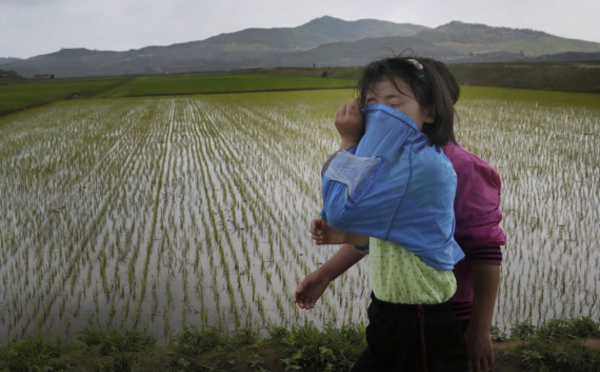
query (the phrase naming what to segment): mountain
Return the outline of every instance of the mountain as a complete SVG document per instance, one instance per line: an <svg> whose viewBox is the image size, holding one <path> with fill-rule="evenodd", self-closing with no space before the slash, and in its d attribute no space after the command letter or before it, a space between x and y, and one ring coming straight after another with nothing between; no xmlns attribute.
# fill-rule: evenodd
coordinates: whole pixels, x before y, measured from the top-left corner
<svg viewBox="0 0 600 372"><path fill-rule="evenodd" d="M503 27L492 27L481 24L470 24L454 21L436 28L421 32L416 36L422 40L431 42L435 45L449 47L463 54L479 54L497 52L519 53L525 56L535 56L567 52L599 52L600 43L591 42L557 37L543 32L529 29L515 29Z"/></svg>
<svg viewBox="0 0 600 372"><path fill-rule="evenodd" d="M404 23L400 24L384 21L368 19L353 21L346 21L327 16L313 20L297 28L299 29L327 36L330 40L326 42L347 41L352 41L367 38L374 38L386 36L412 36L424 30L428 30L429 27Z"/></svg>
<svg viewBox="0 0 600 372"><path fill-rule="evenodd" d="M219 35L203 40L164 46L152 46L123 52L94 51L86 49L63 49L58 52L34 57L4 67L16 71L25 77L50 71L58 77L74 76L113 75L221 70L226 70L244 67L264 66L251 61L260 61L273 56L304 51L327 43L358 40L369 37L400 36L413 35L428 28L424 26L401 24L376 20L345 21L331 17L322 17L295 28L248 29L237 32Z"/></svg>
<svg viewBox="0 0 600 372"><path fill-rule="evenodd" d="M453 49L440 46L436 46L429 42L420 40L413 37L381 37L379 38L368 38L350 42L341 42L325 44L304 52L284 54L276 56L265 57L261 60L253 61L255 66L279 66L283 67L302 66L357 66L364 65L375 59L386 57L402 53L414 53L439 59L451 57L456 58L460 56Z"/></svg>
<svg viewBox="0 0 600 372"><path fill-rule="evenodd" d="M308 50L323 44L342 41L353 41L371 37L398 36L410 36L429 28L410 24L398 24L385 21L371 20L346 21L326 16L311 21L301 26L294 28L277 28L265 29L253 28L231 33L218 35L205 40L174 45L170 47L154 47L141 49L141 51L152 53L160 53L166 50L168 54L177 53L183 53L190 57L213 59L240 53L249 53L250 55L291 52Z"/></svg>
<svg viewBox="0 0 600 372"><path fill-rule="evenodd" d="M22 76L32 76L36 74L53 74L57 77L176 73L204 71L229 70L242 68L292 66L305 67L316 66L352 66L363 65L376 58L404 52L450 61L493 61L532 58L547 54L600 52L600 43L562 38L538 31L453 22L434 28L369 19L350 21L324 16L294 28L252 28L232 33L225 33L202 40L163 46L153 46L123 52L90 50L85 48L63 49L57 52L2 64L2 69L15 71Z"/></svg>
<svg viewBox="0 0 600 372"><path fill-rule="evenodd" d="M10 57L6 58L7 57L0 57L0 65L2 65L8 63L15 62L19 60L18 58L14 58Z"/></svg>

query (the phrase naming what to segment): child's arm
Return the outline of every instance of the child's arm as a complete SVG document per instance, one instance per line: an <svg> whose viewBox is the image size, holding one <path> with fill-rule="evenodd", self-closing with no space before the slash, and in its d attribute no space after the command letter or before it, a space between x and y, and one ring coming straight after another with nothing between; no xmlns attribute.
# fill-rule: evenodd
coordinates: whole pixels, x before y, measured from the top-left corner
<svg viewBox="0 0 600 372"><path fill-rule="evenodd" d="M337 130L340 135L340 149L346 149L355 145L358 144L364 133L364 118L360 107L359 98L354 98L349 103L341 105L336 113L335 120L335 125Z"/></svg>
<svg viewBox="0 0 600 372"><path fill-rule="evenodd" d="M311 221L311 236L317 245L338 244L350 244L359 247L363 247L368 246L370 237L354 233L349 233L335 229L328 225L327 222L321 219L315 219Z"/></svg>
<svg viewBox="0 0 600 372"><path fill-rule="evenodd" d="M343 244L340 248L337 253L328 260L319 268L306 276L298 286L294 294L294 301L301 309L312 309L318 300L322 295L328 286L330 282L334 280L362 259L366 255L355 250L353 246L348 244Z"/></svg>
<svg viewBox="0 0 600 372"><path fill-rule="evenodd" d="M331 282L363 258L366 254L356 250L354 244L363 247L368 245L369 238L356 234L349 234L332 228L322 219L311 220L311 234L317 245L330 244L341 244L340 248L336 254L316 270L306 276L298 286L294 294L294 300L301 309L312 309ZM340 136L340 149L347 149L359 143L364 133L364 118L360 108L359 100L355 98L348 103L340 106L335 117L335 124ZM342 243L354 242L351 244L342 244Z"/></svg>

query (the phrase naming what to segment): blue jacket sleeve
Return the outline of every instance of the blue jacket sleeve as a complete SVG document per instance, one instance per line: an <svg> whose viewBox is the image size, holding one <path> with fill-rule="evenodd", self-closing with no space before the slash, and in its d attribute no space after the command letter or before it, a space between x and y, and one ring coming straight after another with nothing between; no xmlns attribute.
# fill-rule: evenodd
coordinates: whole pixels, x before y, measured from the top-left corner
<svg viewBox="0 0 600 372"><path fill-rule="evenodd" d="M321 216L334 228L394 242L415 253L427 263L441 270L451 270L454 264L464 256L453 237L455 223L453 205L456 186L456 175L449 161L440 149L430 144L428 138L418 130L415 123L407 115L383 105L372 105L365 110L366 126L365 134L353 153L349 151L339 151L328 162L322 171L323 187L322 191L324 206Z"/></svg>

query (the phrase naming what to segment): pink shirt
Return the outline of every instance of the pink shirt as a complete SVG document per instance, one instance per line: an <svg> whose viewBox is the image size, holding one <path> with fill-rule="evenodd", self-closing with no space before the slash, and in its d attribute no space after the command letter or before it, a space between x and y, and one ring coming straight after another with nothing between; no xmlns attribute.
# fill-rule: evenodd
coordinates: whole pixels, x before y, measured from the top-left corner
<svg viewBox="0 0 600 372"><path fill-rule="evenodd" d="M457 175L457 188L454 206L455 210L456 224L454 237L465 253L466 257L455 265L454 271L457 281L458 289L451 301L459 318L470 318L473 298L473 289L472 268L473 264L479 264L500 265L502 261L502 253L499 247L505 243L505 235L499 224L502 218L502 213L499 208L501 187L501 181L497 171L482 159L469 152L461 146L451 142L442 149L451 162Z"/></svg>

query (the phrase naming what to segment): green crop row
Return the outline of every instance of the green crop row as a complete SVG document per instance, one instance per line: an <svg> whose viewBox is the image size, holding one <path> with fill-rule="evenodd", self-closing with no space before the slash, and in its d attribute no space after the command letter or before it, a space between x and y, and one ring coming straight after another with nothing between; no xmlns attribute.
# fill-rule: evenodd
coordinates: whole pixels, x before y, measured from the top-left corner
<svg viewBox="0 0 600 372"><path fill-rule="evenodd" d="M491 86L524 89L594 93L600 93L600 61L580 61L578 62L523 62L501 63L478 63L474 64L456 63L448 65L461 85L486 86Z"/></svg>
<svg viewBox="0 0 600 372"><path fill-rule="evenodd" d="M290 297L290 290L332 253L329 249L316 249L306 234L306 221L319 212L319 168L338 143L332 117L338 107L356 93L350 89L333 90L196 95L185 96L70 100L0 118L0 194L5 196L0 206L0 285L7 310L0 312L0 332L9 343L38 332L72 335L82 328L82 319L103 327L153 329L156 337L169 341L185 325L256 328L269 323L286 325L306 322L344 324L365 318L369 291L365 268L358 267L338 280L313 312L300 312ZM592 316L598 305L598 249L597 209L599 176L598 105L577 107L571 102L584 102L591 95L465 87L457 109L460 120L456 133L460 143L495 166L502 178L502 225L509 240L506 247L495 324L503 333L514 322L542 322L557 317Z"/></svg>
<svg viewBox="0 0 600 372"><path fill-rule="evenodd" d="M339 68L325 69L265 69L243 70L231 73L212 74L161 75L150 76L44 80L20 80L5 84L0 84L0 115L7 113L56 101L95 96L116 98L120 97L197 94L315 89L332 89L355 86L358 68ZM474 86L503 87L522 89L599 93L600 79L600 65L596 62L544 63L524 63L513 63L449 64L450 68L462 86ZM521 98L534 95L525 91L515 98ZM596 95L591 95L588 99L598 101ZM556 100L563 102L560 96Z"/></svg>
<svg viewBox="0 0 600 372"><path fill-rule="evenodd" d="M239 92L274 91L317 89L331 89L349 87L354 86L354 80L350 79L327 78L307 76L296 76L257 74L232 75L228 74L218 75L197 75L183 75L117 78L75 79L39 80L41 81L29 80L0 85L0 115L53 102L79 98L97 97L106 98L141 96L154 96L216 93Z"/></svg>
<svg viewBox="0 0 600 372"><path fill-rule="evenodd" d="M567 106L573 109L578 108L582 108L594 110L600 110L600 100L598 94L588 93L579 93L575 94L570 92L554 91L546 91L542 92L538 90L491 87L471 86L463 86L460 98L461 102L468 101L476 99L481 100L495 101L500 100L513 104L521 104L526 105L533 104L539 108L550 108L558 106Z"/></svg>
<svg viewBox="0 0 600 372"><path fill-rule="evenodd" d="M79 98L86 98L121 84L127 80L123 78L109 78L111 79L77 80L44 80L36 81L32 80L18 83L4 84L0 85L0 115L10 112L42 105L53 102Z"/></svg>
<svg viewBox="0 0 600 372"><path fill-rule="evenodd" d="M189 75L165 76L139 77L115 88L102 93L99 97L115 97L194 94L242 92L269 91L309 89L325 89L349 87L354 85L354 80L348 79L327 79L315 77L289 76L261 74L257 75Z"/></svg>

